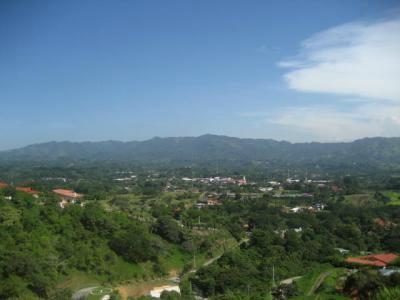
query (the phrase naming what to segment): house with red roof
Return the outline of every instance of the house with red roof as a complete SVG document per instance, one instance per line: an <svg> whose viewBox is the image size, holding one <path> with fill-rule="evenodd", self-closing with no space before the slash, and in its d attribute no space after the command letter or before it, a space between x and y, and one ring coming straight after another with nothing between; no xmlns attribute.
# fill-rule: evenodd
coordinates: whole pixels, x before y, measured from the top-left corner
<svg viewBox="0 0 400 300"><path fill-rule="evenodd" d="M380 267L385 267L390 263L395 260L399 257L399 255L392 253L383 253L379 254L374 254L360 257L354 258L351 257L346 259L346 262L354 264L373 266Z"/></svg>
<svg viewBox="0 0 400 300"><path fill-rule="evenodd" d="M80 200L83 196L84 195L74 192L76 191L65 189L54 189L53 192L54 193L61 198L61 202L59 204L61 208L65 208L68 204L73 204Z"/></svg>
<svg viewBox="0 0 400 300"><path fill-rule="evenodd" d="M2 189L8 187L8 184L4 182L0 182L0 189Z"/></svg>
<svg viewBox="0 0 400 300"><path fill-rule="evenodd" d="M36 198L37 198L40 192L31 188L32 187L16 187L16 190L19 191L24 192L30 194Z"/></svg>

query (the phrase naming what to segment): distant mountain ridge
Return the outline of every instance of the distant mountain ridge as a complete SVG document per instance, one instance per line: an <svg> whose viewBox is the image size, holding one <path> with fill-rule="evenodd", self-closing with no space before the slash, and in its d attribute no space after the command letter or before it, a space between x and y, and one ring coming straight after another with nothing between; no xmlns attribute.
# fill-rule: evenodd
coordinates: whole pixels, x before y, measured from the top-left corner
<svg viewBox="0 0 400 300"><path fill-rule="evenodd" d="M332 143L293 143L268 139L259 139L239 138L207 134L197 137L183 137L153 138L149 140L125 142L117 141L91 142L53 142L30 145L22 148L0 152L0 160L37 161L74 160L105 161L171 162L188 161L198 162L219 160L226 161L268 161L275 160L291 162L338 161L400 163L400 137L388 138L381 137L360 139L352 142Z"/></svg>

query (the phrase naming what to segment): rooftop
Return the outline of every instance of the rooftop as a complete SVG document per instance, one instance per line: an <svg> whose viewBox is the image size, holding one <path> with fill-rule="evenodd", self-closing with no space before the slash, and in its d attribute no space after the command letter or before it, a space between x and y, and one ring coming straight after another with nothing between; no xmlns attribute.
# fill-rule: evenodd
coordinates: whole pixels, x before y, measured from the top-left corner
<svg viewBox="0 0 400 300"><path fill-rule="evenodd" d="M54 189L53 192L58 195L63 197L72 198L79 198L83 197L83 195L75 192L76 191L64 189Z"/></svg>
<svg viewBox="0 0 400 300"><path fill-rule="evenodd" d="M360 257L356 258L348 258L347 257L346 262L351 263L374 266L382 267L386 267L389 263L393 261L399 257L397 254L392 253L388 253L386 254L374 254Z"/></svg>
<svg viewBox="0 0 400 300"><path fill-rule="evenodd" d="M34 194L32 195L39 194L39 191L35 190L30 187L16 187L16 190L21 191L27 193Z"/></svg>

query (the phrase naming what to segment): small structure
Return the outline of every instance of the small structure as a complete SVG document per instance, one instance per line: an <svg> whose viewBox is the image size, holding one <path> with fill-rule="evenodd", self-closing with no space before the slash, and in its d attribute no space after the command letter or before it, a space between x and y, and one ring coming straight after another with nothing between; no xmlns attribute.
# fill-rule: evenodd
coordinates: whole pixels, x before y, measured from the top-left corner
<svg viewBox="0 0 400 300"><path fill-rule="evenodd" d="M164 286L156 287L152 290L150 292L150 296L156 298L160 298L162 293L162 292L167 291L169 292L174 291L178 293L180 293L180 289L178 285L166 285Z"/></svg>
<svg viewBox="0 0 400 300"><path fill-rule="evenodd" d="M296 213L300 212L304 210L304 207L294 207L290 209L291 212Z"/></svg>
<svg viewBox="0 0 400 300"><path fill-rule="evenodd" d="M65 208L68 204L73 204L80 200L83 196L82 194L76 193L76 192L72 190L62 189L56 189L52 191L61 198L61 200L59 204L61 208Z"/></svg>
<svg viewBox="0 0 400 300"><path fill-rule="evenodd" d="M8 187L8 184L4 182L0 182L0 189L2 189Z"/></svg>
<svg viewBox="0 0 400 300"><path fill-rule="evenodd" d="M396 224L390 221L382 219L383 218L376 218L374 219L373 220L374 224L385 229L389 229L394 226L396 225Z"/></svg>
<svg viewBox="0 0 400 300"><path fill-rule="evenodd" d="M243 178L238 180L238 182L237 180L238 185L246 185L247 183L246 177L244 175Z"/></svg>
<svg viewBox="0 0 400 300"><path fill-rule="evenodd" d="M346 259L346 262L350 263L380 267L386 267L389 263L393 261L399 257L397 254L391 253L384 253L380 254L376 254L368 255L356 258L352 258L352 257Z"/></svg>
<svg viewBox="0 0 400 300"><path fill-rule="evenodd" d="M391 275L396 273L400 273L400 269L396 268L384 268L380 270L379 269L379 273L383 276L391 276Z"/></svg>
<svg viewBox="0 0 400 300"><path fill-rule="evenodd" d="M264 192L269 192L273 191L273 187L261 187L260 186L259 191Z"/></svg>
<svg viewBox="0 0 400 300"><path fill-rule="evenodd" d="M207 200L207 205L209 206L213 206L222 205L222 204L218 199L212 198Z"/></svg>
<svg viewBox="0 0 400 300"><path fill-rule="evenodd" d="M292 229L297 233L301 233L303 231L302 227L300 227Z"/></svg>
<svg viewBox="0 0 400 300"><path fill-rule="evenodd" d="M204 203L196 203L196 208L201 209L205 207L207 205Z"/></svg>
<svg viewBox="0 0 400 300"><path fill-rule="evenodd" d="M337 250L340 254L345 255L349 253L349 250L348 249L340 248L335 248L335 250Z"/></svg>

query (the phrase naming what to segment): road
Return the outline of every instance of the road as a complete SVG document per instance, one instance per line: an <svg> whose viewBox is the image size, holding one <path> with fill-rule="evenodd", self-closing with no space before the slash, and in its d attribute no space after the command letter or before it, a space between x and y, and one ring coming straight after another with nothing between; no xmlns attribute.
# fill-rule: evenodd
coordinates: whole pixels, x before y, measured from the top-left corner
<svg viewBox="0 0 400 300"><path fill-rule="evenodd" d="M319 275L317 279L314 283L312 287L310 289L307 294L307 296L309 296L313 295L316 290L318 289L328 275L329 276L332 272L333 271L328 271Z"/></svg>
<svg viewBox="0 0 400 300"><path fill-rule="evenodd" d="M89 287L81 289L73 293L72 298L72 300L78 300L83 299L89 295L92 291L98 287L99 286L92 286L94 287Z"/></svg>
<svg viewBox="0 0 400 300"><path fill-rule="evenodd" d="M89 287L82 289L79 290L73 293L72 300L78 300L83 299L89 295L93 290L97 288L97 286L92 286L94 287ZM225 252L233 249L239 246L243 243L249 241L247 240L249 239L245 238L235 244L234 246L227 249L223 253L212 258L208 260L201 264L201 267L207 266L211 264L220 258ZM176 277L176 276L168 278L163 278L167 280L168 280L172 283L179 283L181 279L184 275L181 275L181 277ZM196 268L192 269L185 274L187 274L196 273L199 267Z"/></svg>
<svg viewBox="0 0 400 300"><path fill-rule="evenodd" d="M288 278L284 280L280 281L280 284L284 284L288 285L293 283L296 280L301 278L303 276L296 276L294 277Z"/></svg>
<svg viewBox="0 0 400 300"><path fill-rule="evenodd" d="M235 244L234 246L227 249L221 254L214 257L204 262L201 266L202 267L203 267L207 266L211 264L215 261L222 257L225 252L229 251L238 247L242 244L248 241L249 240L248 238L244 238ZM197 272L198 268L197 269L193 269L187 272L189 273L193 273Z"/></svg>

